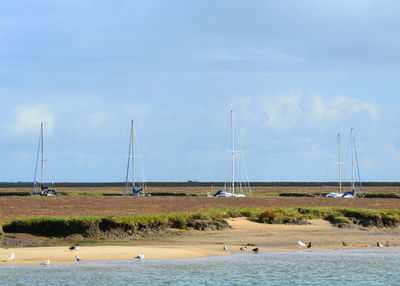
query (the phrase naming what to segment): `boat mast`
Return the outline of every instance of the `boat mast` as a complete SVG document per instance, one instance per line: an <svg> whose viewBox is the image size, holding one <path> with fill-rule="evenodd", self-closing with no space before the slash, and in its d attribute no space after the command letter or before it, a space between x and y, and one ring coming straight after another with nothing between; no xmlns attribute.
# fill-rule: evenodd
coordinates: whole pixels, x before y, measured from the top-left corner
<svg viewBox="0 0 400 286"><path fill-rule="evenodd" d="M342 186L341 171L341 164L342 164L341 160L340 143L340 133L338 133L338 158L339 174L339 192L340 194L342 190Z"/></svg>
<svg viewBox="0 0 400 286"><path fill-rule="evenodd" d="M354 141L354 128L351 128L351 143L352 161L352 180L351 182L352 190L355 190L355 163L354 156L355 158Z"/></svg>
<svg viewBox="0 0 400 286"><path fill-rule="evenodd" d="M44 148L43 144L44 142L44 138L43 123L41 123L41 186L43 186L44 178Z"/></svg>
<svg viewBox="0 0 400 286"><path fill-rule="evenodd" d="M131 123L131 134L132 134L131 138L131 142L132 158L132 186L134 189L135 183L135 172L134 155L134 120L132 120Z"/></svg>
<svg viewBox="0 0 400 286"><path fill-rule="evenodd" d="M234 190L235 186L234 184L235 176L234 170L235 157L234 159L235 152L234 147L234 110L231 110L231 117L232 139L232 194L234 194Z"/></svg>

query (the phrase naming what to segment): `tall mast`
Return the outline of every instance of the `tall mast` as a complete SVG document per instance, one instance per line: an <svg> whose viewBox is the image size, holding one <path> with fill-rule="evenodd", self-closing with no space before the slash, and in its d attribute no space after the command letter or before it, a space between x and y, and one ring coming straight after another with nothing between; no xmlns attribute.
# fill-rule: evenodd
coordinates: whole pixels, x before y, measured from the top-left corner
<svg viewBox="0 0 400 286"><path fill-rule="evenodd" d="M354 157L355 157L354 140L354 128L351 128L351 143L352 161L352 180L351 182L352 190L355 190L355 162Z"/></svg>
<svg viewBox="0 0 400 286"><path fill-rule="evenodd" d="M44 148L43 144L44 142L44 138L43 123L41 123L41 186L43 186L44 178Z"/></svg>
<svg viewBox="0 0 400 286"><path fill-rule="evenodd" d="M341 164L342 164L341 160L340 143L340 133L338 133L338 157L339 173L339 192L340 194L342 190L342 186L341 169Z"/></svg>
<svg viewBox="0 0 400 286"><path fill-rule="evenodd" d="M231 119L232 137L232 194L234 194L234 187L235 189L234 180L235 180L234 173L234 164L235 160L234 155L235 155L234 136L234 110L231 110Z"/></svg>
<svg viewBox="0 0 400 286"><path fill-rule="evenodd" d="M132 185L134 188L135 184L135 172L134 155L134 122L132 119L131 124L131 142L132 158Z"/></svg>

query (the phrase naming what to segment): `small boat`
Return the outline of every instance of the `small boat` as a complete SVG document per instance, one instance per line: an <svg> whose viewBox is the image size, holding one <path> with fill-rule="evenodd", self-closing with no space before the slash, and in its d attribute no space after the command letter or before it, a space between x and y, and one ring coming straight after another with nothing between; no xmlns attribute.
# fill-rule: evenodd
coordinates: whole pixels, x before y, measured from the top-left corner
<svg viewBox="0 0 400 286"><path fill-rule="evenodd" d="M61 194L52 188L50 188L52 184L45 183L44 180L44 160L45 162L44 155L44 130L43 123L41 123L41 128L38 147L36 164L35 168L34 179L33 188L31 194L31 195L35 195L35 189L37 186L40 187L40 196L57 196ZM41 168L41 179L40 183L36 181L37 170L39 161L39 156L40 154Z"/></svg>
<svg viewBox="0 0 400 286"><path fill-rule="evenodd" d="M232 153L232 179L230 189L226 188L226 183L224 189L218 191L213 195L206 195L212 197L231 197L240 198L245 197L244 190L245 188L247 193L251 196L251 190L250 185L248 182L247 171L244 165L244 161L242 157L241 164L242 162L242 167L245 171L245 175L247 179L247 181L244 188L240 182L235 182L235 154L239 152L235 150L235 127L234 110L231 110L231 132L232 150L227 151ZM235 189L237 191L235 194Z"/></svg>
<svg viewBox="0 0 400 286"><path fill-rule="evenodd" d="M341 167L342 161L341 163L340 137L340 133L338 133L338 158L339 180L339 188L338 192L332 192L326 195L326 197L339 198L356 198L356 182L355 184L356 173L358 173L359 185L360 192L362 197L364 196L360 175L358 163L358 159L355 144L354 134L354 130L355 129L351 128L351 141L352 165L352 169L351 186L352 190L347 192L342 192L342 176ZM357 166L357 171L356 169Z"/></svg>
<svg viewBox="0 0 400 286"><path fill-rule="evenodd" d="M132 119L131 124L131 129L129 145L128 158L126 176L125 192L124 195L137 196L151 196L151 194L146 194L145 189L146 191L146 186L143 178L139 189L136 189L135 182L135 157L134 152L135 154L134 143L135 136L134 127L134 122ZM132 173L132 192L130 195L128 192L128 187L129 183L128 181L130 165L132 165L131 169ZM132 162L131 164L129 163Z"/></svg>

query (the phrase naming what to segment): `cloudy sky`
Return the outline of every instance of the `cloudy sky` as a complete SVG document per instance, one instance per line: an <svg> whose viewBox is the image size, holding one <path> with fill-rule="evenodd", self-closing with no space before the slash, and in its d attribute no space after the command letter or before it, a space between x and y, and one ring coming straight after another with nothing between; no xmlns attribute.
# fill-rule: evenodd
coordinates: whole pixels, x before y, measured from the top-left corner
<svg viewBox="0 0 400 286"><path fill-rule="evenodd" d="M230 178L230 157L229 152L230 110L234 107L241 145L250 181L337 181L337 132L342 133L344 179L350 179L350 128L354 127L361 174L363 181L400 181L400 52L400 5L398 1L253 1L215 0L193 1L89 1L20 1L4 0L0 5L0 181L32 181L41 121L45 126L46 173L49 181L124 181L131 119L135 120L137 144L140 157L136 159L138 178L144 173L147 181L223 181Z"/></svg>

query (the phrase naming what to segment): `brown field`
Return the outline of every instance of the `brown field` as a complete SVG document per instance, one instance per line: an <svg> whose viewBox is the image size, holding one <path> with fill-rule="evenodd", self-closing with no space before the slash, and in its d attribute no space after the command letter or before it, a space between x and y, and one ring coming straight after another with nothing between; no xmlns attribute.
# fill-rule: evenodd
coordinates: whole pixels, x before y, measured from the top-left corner
<svg viewBox="0 0 400 286"><path fill-rule="evenodd" d="M198 211L213 208L248 207L280 207L295 206L314 207L318 206L335 207L346 207L380 209L396 209L400 208L400 199L338 199L319 197L310 198L308 197L263 197L229 198L185 197L122 197L84 196L36 197L0 197L0 221L6 221L19 218L56 216L61 217L66 216L70 217L77 216L120 216L139 215L153 213L160 213L190 211Z"/></svg>
<svg viewBox="0 0 400 286"><path fill-rule="evenodd" d="M262 187L252 187L252 189L254 196L277 196L281 193L307 193L311 194L320 193L328 193L336 190L336 188L327 186L264 186ZM115 194L123 194L125 190L124 187L56 187L54 188L58 191L72 196L77 195L92 195ZM206 195L207 192L214 192L220 188L189 186L185 187L147 187L147 193L184 193L190 195ZM372 193L393 193L400 194L400 186L364 186L363 189L365 194ZM32 187L0 187L0 193L9 192L32 192ZM351 187L343 186L344 191L349 191Z"/></svg>

